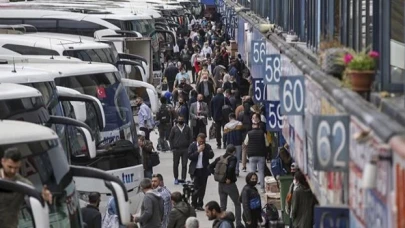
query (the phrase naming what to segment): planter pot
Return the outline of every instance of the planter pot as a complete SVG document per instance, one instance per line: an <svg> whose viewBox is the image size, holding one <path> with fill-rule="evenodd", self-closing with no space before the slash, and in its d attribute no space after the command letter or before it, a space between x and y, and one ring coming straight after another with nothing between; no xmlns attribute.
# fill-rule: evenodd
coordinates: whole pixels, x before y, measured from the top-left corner
<svg viewBox="0 0 405 228"><path fill-rule="evenodd" d="M352 90L358 92L369 92L371 89L372 84L374 80L375 71L358 71L350 70L348 73L351 82Z"/></svg>

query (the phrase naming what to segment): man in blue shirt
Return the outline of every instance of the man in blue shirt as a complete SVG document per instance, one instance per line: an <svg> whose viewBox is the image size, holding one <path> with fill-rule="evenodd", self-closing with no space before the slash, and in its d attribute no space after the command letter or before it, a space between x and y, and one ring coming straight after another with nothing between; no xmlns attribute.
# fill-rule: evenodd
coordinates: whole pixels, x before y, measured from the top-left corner
<svg viewBox="0 0 405 228"><path fill-rule="evenodd" d="M150 108L144 103L142 98L141 97L137 97L136 100L136 104L139 108L138 117L140 130L145 132L145 139L149 140L149 134L151 130L152 130L154 126L154 122L152 112Z"/></svg>

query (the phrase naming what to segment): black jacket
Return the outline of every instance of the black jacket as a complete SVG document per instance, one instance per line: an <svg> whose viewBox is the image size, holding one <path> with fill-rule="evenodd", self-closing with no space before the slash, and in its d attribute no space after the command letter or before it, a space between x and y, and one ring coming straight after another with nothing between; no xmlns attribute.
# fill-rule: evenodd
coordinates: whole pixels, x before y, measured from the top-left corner
<svg viewBox="0 0 405 228"><path fill-rule="evenodd" d="M184 123L184 128L182 132L177 124L176 125L172 127L169 137L169 139L170 145L172 150L181 149L187 149L192 142L193 140L193 136L190 127L185 124Z"/></svg>
<svg viewBox="0 0 405 228"><path fill-rule="evenodd" d="M99 213L99 209L92 205L88 205L85 207L81 208L82 218L84 223L86 223L88 228L101 228L102 222L102 217L100 211Z"/></svg>
<svg viewBox="0 0 405 228"><path fill-rule="evenodd" d="M260 197L260 195L256 187L253 187L247 184L243 188L240 196L240 200L242 204L243 211L243 215L247 222L248 221L258 221L262 221L261 211L261 207L257 209L253 210L250 209L250 200L256 197Z"/></svg>
<svg viewBox="0 0 405 228"><path fill-rule="evenodd" d="M196 213L193 207L185 202L181 201L181 202L175 204L171 211L169 215L169 222L167 228L183 228L185 227L185 223L188 217L196 217Z"/></svg>
<svg viewBox="0 0 405 228"><path fill-rule="evenodd" d="M237 180L236 173L235 175L235 170L237 162L237 158L233 155L232 155L226 159L228 159L228 164L227 168L226 179L228 179L233 183L235 183ZM219 158L216 158L214 162L210 164L209 169L212 174L214 174L216 165L219 161L221 157L218 157ZM222 156L223 157L228 156L230 155L226 154Z"/></svg>
<svg viewBox="0 0 405 228"><path fill-rule="evenodd" d="M228 90L232 91L230 90L239 90L239 86L236 81L231 82L229 81L228 81L224 83L223 87L224 91Z"/></svg>
<svg viewBox="0 0 405 228"><path fill-rule="evenodd" d="M225 103L230 106L232 106L231 105L228 98L225 98L223 94L217 94L211 101L211 115L214 121L219 121L223 120L223 118L222 107L223 107Z"/></svg>
<svg viewBox="0 0 405 228"><path fill-rule="evenodd" d="M194 142L189 146L188 151L188 157L191 162L190 161L189 168L189 174L194 177L194 173L195 173L199 155L198 149L197 142ZM213 158L214 157L214 153L210 145L209 144L205 144L205 148L202 153L203 153L202 162L204 172L207 176L210 175L209 168L208 170L209 164L209 160Z"/></svg>
<svg viewBox="0 0 405 228"><path fill-rule="evenodd" d="M205 98L204 84L201 80L196 87L197 92L200 94L204 95ZM214 93L214 88L213 84L209 79L208 81L208 86L209 96L212 96Z"/></svg>

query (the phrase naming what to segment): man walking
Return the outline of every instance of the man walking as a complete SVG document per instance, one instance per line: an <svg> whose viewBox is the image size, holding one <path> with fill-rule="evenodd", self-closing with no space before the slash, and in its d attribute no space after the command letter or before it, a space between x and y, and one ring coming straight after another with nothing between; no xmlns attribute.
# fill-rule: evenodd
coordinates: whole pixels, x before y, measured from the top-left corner
<svg viewBox="0 0 405 228"><path fill-rule="evenodd" d="M226 212L227 205L227 201L228 195L233 202L235 206L236 222L237 227L243 227L241 220L241 204L239 200L239 192L236 184L237 178L235 173L235 169L237 161L237 159L235 156L236 148L231 144L229 144L226 149L226 153L224 155L219 157L209 166L210 170L214 175L214 179L218 182L218 189L220 200L221 210Z"/></svg>
<svg viewBox="0 0 405 228"><path fill-rule="evenodd" d="M202 133L206 135L206 126L208 122L207 120L208 114L208 107L207 103L203 102L204 97L202 94L198 94L197 98L197 102L191 104L190 109L190 116L191 120L190 123L193 130L193 137L195 137L200 133Z"/></svg>
<svg viewBox="0 0 405 228"><path fill-rule="evenodd" d="M142 98L141 97L137 97L135 103L136 101L136 104L139 108L138 117L140 130L145 132L145 139L148 140L149 140L150 132L151 128L152 130L154 126L154 122L152 112L150 108L144 103Z"/></svg>
<svg viewBox="0 0 405 228"><path fill-rule="evenodd" d="M247 134L243 144L246 145L246 153L249 160L251 172L258 170L259 174L259 180L261 187L262 192L264 192L264 173L266 162L267 150L270 145L264 132L260 127L260 114L254 114L252 118L252 129Z"/></svg>
<svg viewBox="0 0 405 228"><path fill-rule="evenodd" d="M212 227L213 228L232 228L234 227L233 223L235 219L234 220L234 216L232 212L228 212L222 211L218 203L214 201L211 201L206 204L205 209L206 215L210 221L214 220Z"/></svg>
<svg viewBox="0 0 405 228"><path fill-rule="evenodd" d="M229 116L229 123L226 124L224 128L224 133L226 140L228 144L232 144L235 146L236 152L235 157L236 155L237 161L235 169L236 176L239 176L239 164L241 160L242 154L243 133L243 126L241 122L237 120L236 121L236 116L234 113L230 113Z"/></svg>
<svg viewBox="0 0 405 228"><path fill-rule="evenodd" d="M182 168L181 179L183 181L187 180L186 179L187 169L188 149L189 145L193 142L193 137L192 132L189 126L185 124L184 117L180 115L177 120L177 124L172 128L169 137L170 145L173 152L173 172L175 180L174 182L176 186L179 184L178 173L178 168L181 157Z"/></svg>
<svg viewBox="0 0 405 228"><path fill-rule="evenodd" d="M159 137L158 141L157 150L160 150L164 152L169 150L169 146L167 143L167 138L169 135L170 130L172 121L172 112L171 108L167 105L167 100L164 96L160 98L161 103L161 107L156 115L156 120L159 121L158 129L159 133Z"/></svg>
<svg viewBox="0 0 405 228"><path fill-rule="evenodd" d="M192 197L192 206L198 210L203 211L203 201L205 194L208 176L211 175L208 168L209 164L209 160L214 157L214 153L210 145L206 143L206 135L201 133L197 137L197 141L192 143L189 147L188 152L188 156L190 161L189 170L190 175L194 182L194 186L195 190Z"/></svg>
<svg viewBox="0 0 405 228"><path fill-rule="evenodd" d="M167 228L169 219L169 214L172 209L171 196L171 194L169 190L164 186L163 181L163 176L160 174L153 174L152 177L152 187L155 191L159 193L163 201L164 205L164 212L163 217L162 228Z"/></svg>
<svg viewBox="0 0 405 228"><path fill-rule="evenodd" d="M83 221L87 226L89 228L101 228L102 223L102 218L101 214L99 210L100 199L101 195L97 192L92 192L94 193L90 193L88 198L89 200L89 204L85 207L81 208L81 212Z"/></svg>
<svg viewBox="0 0 405 228"><path fill-rule="evenodd" d="M160 194L152 190L152 184L151 179L145 178L140 182L140 186L144 194L145 194L141 208L141 216L134 216L134 221L141 224L142 228L158 228L162 226L162 224L164 213L164 204Z"/></svg>
<svg viewBox="0 0 405 228"><path fill-rule="evenodd" d="M171 195L171 199L173 204L173 208L170 213L169 218L169 222L167 228L184 228L187 218L192 217L196 217L196 213L193 207L187 203L182 200L182 196L180 192L173 192Z"/></svg>
<svg viewBox="0 0 405 228"><path fill-rule="evenodd" d="M14 228L18 227L18 220L20 208L24 201L24 195L19 193L11 192L2 192L1 198L0 211L0 223L2 228ZM22 157L21 153L18 148L12 147L4 150L4 155L1 161L2 168L0 170L0 178L10 181L15 182L21 182L33 186L33 184L27 179L23 177L19 174L19 170L22 164ZM45 184L42 190L42 198L50 204L52 204L52 195Z"/></svg>
<svg viewBox="0 0 405 228"><path fill-rule="evenodd" d="M224 96L222 88L217 88L217 93L211 102L211 113L216 126L216 134L217 148L221 150L221 141L222 137L221 132L222 128L224 127L226 123L226 119L224 117L223 113L223 109L227 107L230 108L230 104L228 99ZM225 149L226 145L226 141L224 138L224 144L223 148Z"/></svg>

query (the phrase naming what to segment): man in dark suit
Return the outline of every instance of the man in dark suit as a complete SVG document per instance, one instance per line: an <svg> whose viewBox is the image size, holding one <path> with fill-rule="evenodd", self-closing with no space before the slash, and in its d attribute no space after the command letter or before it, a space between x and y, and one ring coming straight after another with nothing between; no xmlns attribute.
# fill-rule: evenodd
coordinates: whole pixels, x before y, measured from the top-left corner
<svg viewBox="0 0 405 228"><path fill-rule="evenodd" d="M203 206L204 205L203 201L205 194L208 176L210 175L209 166L209 160L214 158L214 153L210 145L205 143L206 138L205 134L200 133L197 137L197 141L191 144L188 149L188 156L190 161L189 168L189 173L194 182L194 186L195 190L192 196L192 206L198 210L204 211Z"/></svg>
<svg viewBox="0 0 405 228"><path fill-rule="evenodd" d="M198 94L197 98L197 102L192 103L190 106L190 124L192 128L193 132L193 140L195 140L197 135L200 133L202 133L206 134L206 130L208 111L209 111L207 103L203 102L203 96L202 94Z"/></svg>
<svg viewBox="0 0 405 228"><path fill-rule="evenodd" d="M96 192L94 192L89 194L89 203L86 207L82 208L81 209L82 216L84 224L85 223L86 223L88 228L101 228L102 222L102 218L101 214L98 209L100 201L100 193Z"/></svg>
<svg viewBox="0 0 405 228"><path fill-rule="evenodd" d="M211 107L210 111L216 126L216 134L217 148L221 150L221 130L225 125L225 124L229 122L229 118L223 118L230 114L230 109L231 105L228 99L224 96L223 91L221 88L217 88L217 93L213 98L211 102ZM226 142L224 138L224 145L223 147L225 150L226 146ZM225 104L227 105L228 109L225 108ZM229 113L224 113L225 111Z"/></svg>

